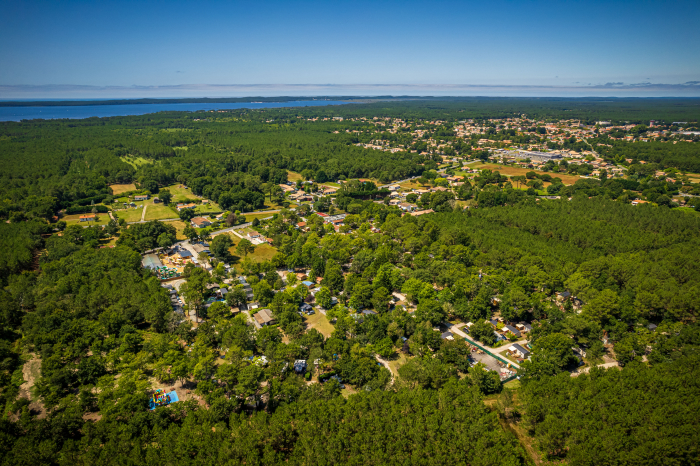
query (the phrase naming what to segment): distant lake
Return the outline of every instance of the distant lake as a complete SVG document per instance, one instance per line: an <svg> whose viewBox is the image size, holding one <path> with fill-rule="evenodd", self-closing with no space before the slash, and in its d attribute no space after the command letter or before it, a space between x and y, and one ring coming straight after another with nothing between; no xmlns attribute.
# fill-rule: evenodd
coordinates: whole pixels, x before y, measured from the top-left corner
<svg viewBox="0 0 700 466"><path fill-rule="evenodd" d="M248 108L252 109L259 108L272 108L341 105L352 103L345 101L313 100L309 101L230 103L195 103L151 104L100 105L86 106L62 106L40 107L0 107L0 121L15 121L37 119L80 119L92 117L106 117L136 115L141 115L166 111L188 111L193 112L203 110L222 110Z"/></svg>

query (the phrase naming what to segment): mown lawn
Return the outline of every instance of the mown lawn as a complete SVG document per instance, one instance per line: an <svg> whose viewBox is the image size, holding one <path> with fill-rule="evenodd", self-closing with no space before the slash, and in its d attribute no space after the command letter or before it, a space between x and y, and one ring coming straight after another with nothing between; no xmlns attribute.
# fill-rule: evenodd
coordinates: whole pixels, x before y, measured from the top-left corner
<svg viewBox="0 0 700 466"><path fill-rule="evenodd" d="M307 332L309 328L314 328L322 334L327 338L330 337L335 328L330 323L325 315L317 311L314 315L306 316L302 317L304 321L307 326Z"/></svg>
<svg viewBox="0 0 700 466"><path fill-rule="evenodd" d="M81 222L79 218L83 215L90 215L88 214L81 214L65 215L59 219L65 221L69 225L77 224L83 226L106 225L111 220L108 213L97 213L97 221Z"/></svg>
<svg viewBox="0 0 700 466"><path fill-rule="evenodd" d="M162 204L163 203L155 204L151 202L146 205L148 205L145 217L145 220L156 220L172 218L177 218L178 214L173 207Z"/></svg>
<svg viewBox="0 0 700 466"><path fill-rule="evenodd" d="M259 263L271 259L277 253L277 249L267 243L255 245L255 251L247 256L254 261ZM238 255L236 248L242 239L233 233L229 233L230 236L233 242L233 246L229 250L234 259L233 263L241 262L244 258ZM244 236L244 233L239 232Z"/></svg>
<svg viewBox="0 0 700 466"><path fill-rule="evenodd" d="M140 221L143 211L143 205L142 203L136 208L131 208L126 209L116 210L114 212L118 218L123 219L128 223L131 222L135 222Z"/></svg>
<svg viewBox="0 0 700 466"><path fill-rule="evenodd" d="M260 220L270 217L272 217L277 212L260 212L258 213L246 213L242 214L245 218L247 223L248 222L252 222L253 219L257 218Z"/></svg>
<svg viewBox="0 0 700 466"><path fill-rule="evenodd" d="M198 205L195 209L195 213L200 214L207 214L215 212L221 212L222 210L219 205L213 202L210 202L206 204Z"/></svg>

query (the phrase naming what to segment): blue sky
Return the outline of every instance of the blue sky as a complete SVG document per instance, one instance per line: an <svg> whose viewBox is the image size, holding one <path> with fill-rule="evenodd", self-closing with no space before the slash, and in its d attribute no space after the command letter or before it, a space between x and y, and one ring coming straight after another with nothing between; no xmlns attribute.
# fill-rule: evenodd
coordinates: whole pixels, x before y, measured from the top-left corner
<svg viewBox="0 0 700 466"><path fill-rule="evenodd" d="M0 97L99 97L233 95L405 94L442 95L700 95L700 79L700 2L609 1L605 2L540 1L322 2L232 2L202 1L198 2L20 1L0 0Z"/></svg>

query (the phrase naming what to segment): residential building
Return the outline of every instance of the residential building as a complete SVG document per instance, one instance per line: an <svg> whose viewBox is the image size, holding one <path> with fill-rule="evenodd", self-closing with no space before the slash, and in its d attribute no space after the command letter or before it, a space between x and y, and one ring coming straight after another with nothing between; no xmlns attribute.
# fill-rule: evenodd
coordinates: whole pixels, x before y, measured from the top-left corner
<svg viewBox="0 0 700 466"><path fill-rule="evenodd" d="M203 217L193 217L191 221L192 226L198 228L204 228L210 225L211 225L211 223L207 218Z"/></svg>
<svg viewBox="0 0 700 466"><path fill-rule="evenodd" d="M276 321L272 312L268 309L264 309L253 315L256 322L261 326L274 325Z"/></svg>
<svg viewBox="0 0 700 466"><path fill-rule="evenodd" d="M514 344L509 347L509 351L510 351L517 357L522 359L526 359L530 356L530 352L518 344Z"/></svg>
<svg viewBox="0 0 700 466"><path fill-rule="evenodd" d="M188 203L186 204L182 203L178 203L176 207L177 211L179 212L183 210L184 209L194 209L196 206L196 204L192 203Z"/></svg>

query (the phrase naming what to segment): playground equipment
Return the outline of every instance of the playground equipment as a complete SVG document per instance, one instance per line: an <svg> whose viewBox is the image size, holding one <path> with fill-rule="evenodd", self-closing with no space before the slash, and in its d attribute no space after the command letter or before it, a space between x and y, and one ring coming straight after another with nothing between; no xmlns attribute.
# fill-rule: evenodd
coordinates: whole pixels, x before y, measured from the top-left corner
<svg viewBox="0 0 700 466"><path fill-rule="evenodd" d="M165 406L169 404L174 403L179 401L176 391L172 391L169 393L165 393L165 391L161 389L157 389L152 396L149 402L149 409L153 410L158 407Z"/></svg>

